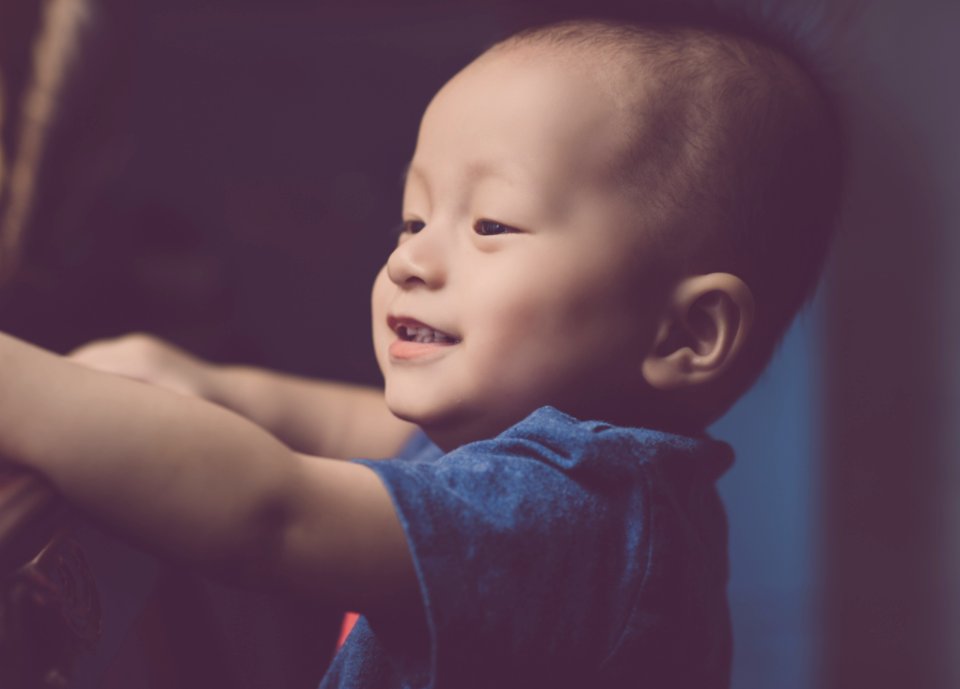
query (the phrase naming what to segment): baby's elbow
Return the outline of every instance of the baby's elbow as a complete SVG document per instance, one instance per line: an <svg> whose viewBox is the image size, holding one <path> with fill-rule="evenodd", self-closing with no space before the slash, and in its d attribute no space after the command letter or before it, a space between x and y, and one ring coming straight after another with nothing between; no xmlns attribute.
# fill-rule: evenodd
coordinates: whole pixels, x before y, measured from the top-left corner
<svg viewBox="0 0 960 689"><path fill-rule="evenodd" d="M235 551L229 566L236 574L239 583L246 587L258 589L278 589L283 588L282 566L284 545L290 521L289 510L283 500L278 498L263 499L246 521L248 525L241 537L241 542Z"/></svg>
<svg viewBox="0 0 960 689"><path fill-rule="evenodd" d="M284 536L288 522L287 511L282 500L265 493L256 496L232 515L224 515L228 519L218 528L210 528L214 533L208 537L197 539L197 561L205 574L225 584L256 590L282 589L279 573L279 563L282 558Z"/></svg>

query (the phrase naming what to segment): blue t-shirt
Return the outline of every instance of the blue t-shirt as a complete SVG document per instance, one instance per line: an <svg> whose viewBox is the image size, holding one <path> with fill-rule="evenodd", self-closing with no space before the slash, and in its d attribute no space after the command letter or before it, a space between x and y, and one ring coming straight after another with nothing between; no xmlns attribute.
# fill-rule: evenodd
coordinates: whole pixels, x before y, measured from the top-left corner
<svg viewBox="0 0 960 689"><path fill-rule="evenodd" d="M570 688L718 689L729 685L730 637L726 592L727 568L725 516L714 483L732 462L730 447L705 437L695 438L577 419L546 406L495 438L468 444L445 455L420 434L397 460L362 461L379 475L390 493L407 538L419 582L422 606L414 614L361 618L323 680L321 687L493 689Z"/></svg>

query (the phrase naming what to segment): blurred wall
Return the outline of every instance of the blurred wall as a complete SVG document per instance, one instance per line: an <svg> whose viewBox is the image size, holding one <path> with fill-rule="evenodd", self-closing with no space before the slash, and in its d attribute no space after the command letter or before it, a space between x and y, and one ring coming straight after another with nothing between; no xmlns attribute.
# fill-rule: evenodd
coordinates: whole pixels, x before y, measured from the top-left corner
<svg viewBox="0 0 960 689"><path fill-rule="evenodd" d="M958 636L957 502L958 352L960 323L960 284L956 283L960 218L957 189L960 178L960 97L955 72L960 60L960 6L956 2L880 0L864 5L857 30L845 48L853 166L845 230L840 238L827 285L825 322L823 495L824 687L960 687L956 654Z"/></svg>
<svg viewBox="0 0 960 689"><path fill-rule="evenodd" d="M820 468L817 461L823 448L819 403L822 387L819 375L821 370L822 298L817 301L792 327L766 372L749 393L709 430L713 435L730 443L736 451L736 463L718 485L726 504L729 520L731 577L729 591L734 637L734 689L811 689L819 686L821 628L823 619L818 608L820 593Z"/></svg>

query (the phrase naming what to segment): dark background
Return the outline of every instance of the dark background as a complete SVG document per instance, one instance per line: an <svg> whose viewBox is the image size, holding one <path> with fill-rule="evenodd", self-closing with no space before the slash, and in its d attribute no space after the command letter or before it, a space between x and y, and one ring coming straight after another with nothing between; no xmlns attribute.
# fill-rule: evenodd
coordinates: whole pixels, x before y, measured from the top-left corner
<svg viewBox="0 0 960 689"><path fill-rule="evenodd" d="M371 382L377 377L367 337L369 287L392 242L388 232L399 220L400 174L412 151L421 109L443 82L503 30L494 13L463 5L410 6L343 2L332 8L304 2L141 2L101 4L78 76L65 102L67 113L54 137L23 270L4 296L4 324L7 330L61 350L89 339L143 328L162 334L206 356L267 364L301 372Z"/></svg>
<svg viewBox="0 0 960 689"><path fill-rule="evenodd" d="M256 363L299 373L374 383L378 381L369 340L368 289L392 242L387 232L398 221L401 170L412 153L419 115L437 87L493 40L522 24L570 13L597 13L596 4L317 2L286 0L101 0L54 131L20 273L0 294L0 328L62 352L94 338L138 330L153 331L209 358ZM960 400L960 284L957 279L960 155L960 97L956 85L960 4L945 0L731 2L789 16L815 50L834 64L850 132L851 166L844 227L818 300L791 333L770 370L752 393L713 429L738 450L738 463L722 483L731 519L731 595L736 635L735 688L960 687L960 528L957 413ZM0 0L0 58L15 68L25 32L3 31L2 22L30 22L28 9L14 17L14 0ZM14 138L9 117L2 136Z"/></svg>

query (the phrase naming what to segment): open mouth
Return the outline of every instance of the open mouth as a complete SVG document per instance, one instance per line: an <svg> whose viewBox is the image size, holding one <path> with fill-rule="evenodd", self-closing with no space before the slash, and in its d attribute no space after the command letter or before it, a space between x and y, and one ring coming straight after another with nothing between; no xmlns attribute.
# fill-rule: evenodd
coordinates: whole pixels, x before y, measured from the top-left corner
<svg viewBox="0 0 960 689"><path fill-rule="evenodd" d="M387 324L397 335L401 341L429 344L456 344L460 342L458 338L414 320L394 318L390 317Z"/></svg>

